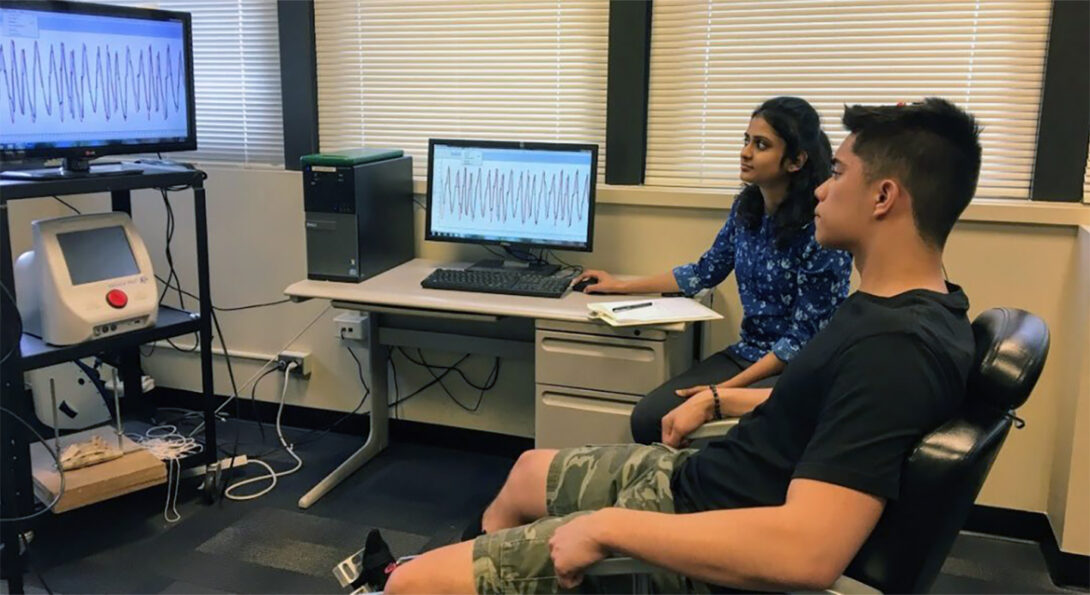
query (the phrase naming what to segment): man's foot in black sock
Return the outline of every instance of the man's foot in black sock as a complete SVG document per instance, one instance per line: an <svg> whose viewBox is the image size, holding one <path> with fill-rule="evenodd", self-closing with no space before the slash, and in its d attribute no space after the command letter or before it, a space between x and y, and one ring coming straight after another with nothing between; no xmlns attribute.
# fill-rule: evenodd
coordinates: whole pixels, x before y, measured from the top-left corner
<svg viewBox="0 0 1090 595"><path fill-rule="evenodd" d="M359 582L367 585L371 591L383 591L389 576L397 566L388 546L381 536L378 529L372 529L367 536L361 565L362 569Z"/></svg>

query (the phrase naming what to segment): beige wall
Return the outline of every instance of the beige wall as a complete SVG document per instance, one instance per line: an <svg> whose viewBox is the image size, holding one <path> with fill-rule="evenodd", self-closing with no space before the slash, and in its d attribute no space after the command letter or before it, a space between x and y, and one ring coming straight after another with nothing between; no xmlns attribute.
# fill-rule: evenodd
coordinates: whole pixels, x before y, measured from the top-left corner
<svg viewBox="0 0 1090 595"><path fill-rule="evenodd" d="M1090 501L1090 296L1090 227L1084 226L1079 229L1077 240L1077 253L1071 273L1073 288L1069 321L1073 330L1070 336L1070 344L1066 351L1070 359L1065 392L1058 393L1063 397L1057 412L1058 428L1051 471L1052 478L1048 501L1048 514L1062 550L1084 554L1090 553L1090 532L1084 529L1090 525L1090 510L1086 503Z"/></svg>
<svg viewBox="0 0 1090 595"><path fill-rule="evenodd" d="M1011 433L980 497L979 503L1049 514L1065 551L1090 554L1090 504L1086 473L1090 430L1088 330L1090 239L1075 226L966 221L957 226L948 245L946 265L951 278L964 286L972 301L972 314L999 305L1025 308L1043 317L1052 331L1052 352L1035 392L1019 414L1028 421L1025 429ZM301 183L298 172L209 168L208 198L213 294L217 306L226 307L278 299L285 286L305 276ZM291 349L310 352L313 372L309 380L289 382L287 403L343 411L353 409L360 397L355 365L332 330L334 311L324 312L325 303L303 303L220 315L230 349L252 357L236 360L235 373L240 384L312 319L321 318ZM720 208L670 208L600 203L596 219L595 249L592 254L563 254L567 261L621 273L654 273L695 258L709 245L726 214L727 199ZM435 389L408 403L399 412L403 417L527 436L532 432L532 397L525 379L529 371L527 364L505 364L498 389L488 394L478 414L461 412ZM158 349L145 366L161 385L194 390L200 388L196 356ZM192 202L185 192L172 195L179 228L172 248L185 285L195 291L192 249ZM161 274L165 269L162 255L164 218L160 198L150 195L134 202L134 216ZM736 338L740 311L733 279L716 290L715 307L727 316L713 325L705 347L719 348ZM28 222L33 218L66 214L66 209L47 199L13 203L12 226L15 255L29 247ZM472 259L486 256L479 247L422 242L422 213L417 210L418 255L443 259ZM422 371L398 363L402 392L422 385L428 378ZM271 402L280 398L280 379L265 379L257 397ZM221 395L231 392L222 359L217 357L216 388ZM72 202L89 210L106 208L106 197L78 197ZM472 357L468 374L483 379L492 362ZM476 399L476 393L453 381L455 395L468 403ZM451 362L456 354L435 353L437 362Z"/></svg>

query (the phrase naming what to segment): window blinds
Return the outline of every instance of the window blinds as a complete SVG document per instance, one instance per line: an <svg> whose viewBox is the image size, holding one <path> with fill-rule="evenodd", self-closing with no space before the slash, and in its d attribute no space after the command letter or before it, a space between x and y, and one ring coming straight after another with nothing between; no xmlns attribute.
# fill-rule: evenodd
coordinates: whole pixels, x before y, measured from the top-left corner
<svg viewBox="0 0 1090 595"><path fill-rule="evenodd" d="M476 0L472 2L449 2L438 0L322 0L315 3L320 145L323 151L365 146L399 148L414 157L414 175L425 176L428 138L453 138L592 143L599 144L599 171L604 171L607 51L609 0Z"/></svg>
<svg viewBox="0 0 1090 595"><path fill-rule="evenodd" d="M988 1L818 0L655 0L653 10L647 185L738 188L738 153L750 113L765 99L779 95L800 95L818 110L835 149L845 135L840 122L844 104L888 104L931 96L943 96L975 114L982 124L983 165L977 197L1027 198L1031 178L1051 3L1047 0Z"/></svg>

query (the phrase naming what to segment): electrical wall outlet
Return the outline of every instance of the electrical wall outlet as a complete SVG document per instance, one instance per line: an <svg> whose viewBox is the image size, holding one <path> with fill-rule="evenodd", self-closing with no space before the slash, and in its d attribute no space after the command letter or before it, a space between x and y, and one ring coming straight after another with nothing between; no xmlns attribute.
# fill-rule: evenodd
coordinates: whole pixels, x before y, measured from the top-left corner
<svg viewBox="0 0 1090 595"><path fill-rule="evenodd" d="M363 341L367 339L366 332L368 318L367 314L363 314L355 311L351 311L340 314L334 318L334 336L338 338L345 339Z"/></svg>
<svg viewBox="0 0 1090 595"><path fill-rule="evenodd" d="M285 365L295 363L296 367L292 369L291 374L302 377L308 377L310 374L309 353L292 351L281 351L278 356L278 361Z"/></svg>

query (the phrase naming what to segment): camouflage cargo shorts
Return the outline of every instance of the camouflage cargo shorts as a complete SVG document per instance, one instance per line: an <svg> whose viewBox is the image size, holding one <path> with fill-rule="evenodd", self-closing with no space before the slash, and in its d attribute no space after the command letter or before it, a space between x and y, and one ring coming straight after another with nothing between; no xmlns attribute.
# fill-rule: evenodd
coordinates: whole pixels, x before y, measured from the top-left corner
<svg viewBox="0 0 1090 595"><path fill-rule="evenodd" d="M675 513L671 484L672 471L696 450L676 450L660 444L650 445L593 446L560 450L550 465L546 485L546 503L548 516L530 524L481 536L475 540L473 550L473 570L478 593L531 593L590 592L610 593L625 592L631 588L631 577L587 577L576 591L561 590L556 582L548 542L556 528L575 517L601 508L612 507ZM708 592L707 586L676 574L662 572L651 576L656 593Z"/></svg>

